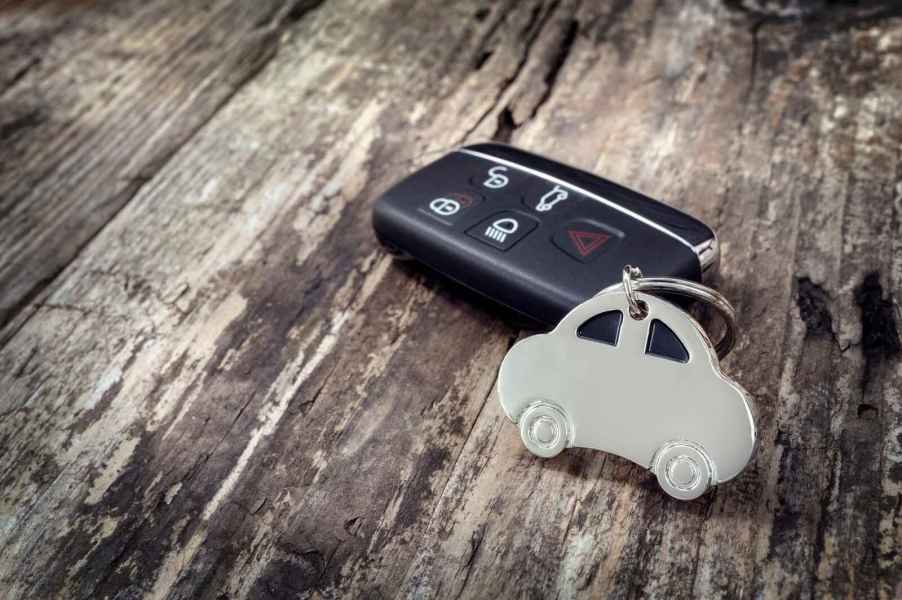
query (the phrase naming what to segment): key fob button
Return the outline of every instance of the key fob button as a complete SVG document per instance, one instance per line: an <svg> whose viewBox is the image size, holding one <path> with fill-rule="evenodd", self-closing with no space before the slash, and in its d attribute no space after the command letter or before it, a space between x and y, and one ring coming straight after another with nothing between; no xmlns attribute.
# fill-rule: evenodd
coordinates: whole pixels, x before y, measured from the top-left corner
<svg viewBox="0 0 902 600"><path fill-rule="evenodd" d="M467 231L468 235L499 250L506 251L527 235L539 225L538 221L526 215L512 211L505 211L493 215Z"/></svg>
<svg viewBox="0 0 902 600"><path fill-rule="evenodd" d="M540 180L530 184L522 195L522 204L536 213L548 215L559 213L572 207L577 199L577 194L567 187L550 181Z"/></svg>
<svg viewBox="0 0 902 600"><path fill-rule="evenodd" d="M420 208L421 211L431 216L448 225L452 225L456 223L462 215L484 200L483 196L474 192L452 192L436 196L425 201Z"/></svg>
<svg viewBox="0 0 902 600"><path fill-rule="evenodd" d="M510 190L518 176L517 172L510 168L504 165L491 165L470 178L470 183L477 188L484 191L506 191Z"/></svg>
<svg viewBox="0 0 902 600"><path fill-rule="evenodd" d="M624 236L622 232L594 221L584 220L576 220L567 223L554 234L552 241L558 248L577 261L584 263L593 261L606 252L610 250L620 242Z"/></svg>

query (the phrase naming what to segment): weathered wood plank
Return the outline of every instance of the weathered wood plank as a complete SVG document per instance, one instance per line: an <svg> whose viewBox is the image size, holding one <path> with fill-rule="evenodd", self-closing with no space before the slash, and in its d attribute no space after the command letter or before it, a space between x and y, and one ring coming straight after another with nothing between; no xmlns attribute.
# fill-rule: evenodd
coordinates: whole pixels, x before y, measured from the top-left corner
<svg viewBox="0 0 902 600"><path fill-rule="evenodd" d="M0 12L0 39L3 55L11 57L0 73L0 249L0 328L25 310L25 314L0 335L1 343L31 314L30 305L42 298L45 287L199 127L273 56L282 25L313 2L290 3L271 0L250 3L224 0L212 2L182 2L22 3Z"/></svg>
<svg viewBox="0 0 902 600"><path fill-rule="evenodd" d="M194 130L61 274L0 353L0 587L11 597L274 597L341 596L738 597L819 595L892 598L902 593L902 466L898 302L902 287L902 107L902 19L890 3L838 8L803 3L771 12L746 4L537 2L502 5L329 1L299 20L277 18L285 35ZM390 182L460 140L491 137L511 141L619 179L698 215L718 229L725 254L720 288L737 304L745 336L724 367L756 396L762 441L755 463L743 476L693 504L662 497L652 477L624 461L595 452L569 451L549 462L530 458L491 394L497 364L519 332L470 297L391 261L376 247L369 226L370 201ZM166 23L180 19L161 5ZM65 185L63 172L46 185Z"/></svg>
<svg viewBox="0 0 902 600"><path fill-rule="evenodd" d="M47 407L47 413L28 415L23 437L32 437L32 444L14 445L15 453L5 456L7 490L14 490L10 502L55 502L55 490L64 490L75 481L82 481L75 495L90 503L97 502L115 478L125 473L135 453L146 454L146 445L156 446L160 441L139 442L140 436L123 436L137 415L150 409L150 429L168 439L169 459L180 452L176 439L199 454L170 480L160 481L147 470L147 503L157 504L163 491L180 489L179 482L207 463L216 448L226 440L225 457L238 458L259 434L255 428L260 406L248 412L233 436L223 437L220 429L235 419L233 412L221 413L205 435L207 418L196 421L196 409L204 413L209 407L194 405L196 388L210 360L212 372L219 372L223 355L212 356L218 343L227 354L229 344L216 339L233 318L257 313L269 303L256 304L275 291L252 290L245 294L228 292L233 284L222 282L205 291L209 279L235 268L234 260L247 260L250 271L259 271L261 259L274 266L260 279L246 285L281 288L279 306L270 306L267 312L285 310L285 300L295 307L280 318L285 323L272 332L280 341L267 343L279 355L287 334L313 336L305 345L327 343L316 339L329 332L320 328L324 322L344 323L345 317L332 311L354 300L346 296L359 287L360 271L372 269L374 248L365 211L353 210L343 219L353 227L339 236L330 232L355 195L342 187L350 179L351 190L367 181L357 170L366 163L381 125L375 120L386 107L388 95L368 107L373 89L364 92L358 89L360 73L346 70L347 52L361 52L360 57L381 47L385 64L400 58L404 48L393 46L385 49L385 40L367 30L346 41L346 51L336 51L333 40L340 40L355 18L338 11L297 34L296 47L272 78L249 91L245 101L236 100L213 133L199 141L199 146L180 156L177 169L162 176L163 185L185 186L165 212L157 210L154 200L160 196L154 180L135 207L145 218L134 218L130 210L121 217L123 225L104 232L97 243L106 247L104 240L117 240L97 258L75 268L82 275L65 278L73 283L58 291L43 309L42 322L30 321L42 331L55 320L68 321L67 308L82 316L77 332L61 331L66 338L83 340L78 352L94 370L89 376L113 382L107 388L99 387L95 397L82 397L74 407ZM129 552L141 553L150 548L129 542L141 534L156 536L144 513L134 512L134 521L120 525L120 534L103 544L103 538L92 541L96 527L85 523L92 533L81 539L86 551L97 544L96 559L78 566L77 589L85 593L122 583L110 571L96 572L105 561L100 556L112 557L124 553L122 563L136 560ZM28 572L41 573L42 561L26 554L27 548L44 538L46 529L69 528L70 516L61 514L58 523L38 522L13 540L11 552L20 554ZM228 492L227 477L220 469L233 470L220 455L214 475L202 478L208 492L192 499L190 494L172 496L173 510L188 501L213 514L223 498L215 492L220 482ZM95 340L83 334L97 326L95 319L107 320L93 302L108 295L116 298L119 314L112 315L109 339L127 340L127 348L95 348ZM238 407L254 399L264 407L271 400L262 393L282 370L278 361L262 371L254 367L255 381L246 383L252 394L245 398L232 383L222 382L227 397L241 398ZM321 121L320 136L346 135L333 150L321 154L321 139L310 138L310 129L296 130L282 126L286 118L305 120L328 114L329 121ZM34 461L47 469L47 480L33 478L14 467L35 442L42 446L44 460ZM93 421L73 440L63 421L75 424L96 405L115 423ZM93 478L100 484L92 489L85 474L98 468L92 464L98 453L112 452L118 456ZM272 94L266 103L279 109L265 113L264 118L242 122L241 116L258 109L261 93ZM383 76L387 90L408 81L409 64ZM182 340L183 347L174 354L153 342L168 333ZM45 356L39 367L58 365L57 378L64 377L67 352L60 356ZM163 551L135 562L152 571L167 557ZM394 32L395 13L377 12L386 32ZM279 222L282 230L268 242L256 242L256 238ZM345 92L338 99L326 96L311 101L307 96L310 89L331 93ZM42 582L39 590L57 591L68 582L62 578L53 582ZM70 380L58 399L64 404L66 393L78 394L80 382ZM143 397L150 405L123 412L124 404ZM167 565L162 565L158 586L172 585ZM285 405L292 397L279 394L283 408L273 416L274 423L284 415ZM278 174L276 187L261 181L266 172ZM66 556L44 556L53 564L70 565ZM185 329L190 321L195 315L202 317L194 334ZM198 228L218 231L214 238L198 238ZM115 503L131 504L135 483L124 488L130 496ZM302 371L310 355L305 353L294 357ZM259 243L276 244L284 258L276 261L275 248L260 247ZM405 154L387 153L380 162L403 159ZM206 531L205 519L192 525L201 537ZM331 233L337 247L329 251L323 241ZM183 259L189 257L198 271L185 270ZM388 263L382 256L377 274L383 274ZM307 264L306 275L297 276L299 264ZM134 351L141 338L148 338L133 359ZM246 210L241 209L246 193L252 202ZM203 383L204 397L211 391L212 383ZM122 376L136 366L135 379ZM309 299L297 292L310 286ZM202 309L191 306L195 299L208 308ZM427 18L432 21L438 8L432 7ZM53 464L60 457L76 463ZM151 254L159 257L150 264L144 259ZM156 540L168 547L169 536ZM233 234L227 234L223 222L229 223ZM157 373L165 374L160 382L153 381ZM45 375L43 369L35 376L39 382ZM253 298L254 307L248 308L246 298ZM299 63L309 67L298 75ZM392 129L390 111L385 126ZM16 400L26 402L28 397L15 395ZM302 324L292 320L303 313ZM74 534L66 545L77 544ZM27 340L25 332L15 340ZM53 482L49 494L45 485ZM345 298L334 299L339 291ZM113 391L104 399L106 388ZM190 348L195 358L185 354Z"/></svg>

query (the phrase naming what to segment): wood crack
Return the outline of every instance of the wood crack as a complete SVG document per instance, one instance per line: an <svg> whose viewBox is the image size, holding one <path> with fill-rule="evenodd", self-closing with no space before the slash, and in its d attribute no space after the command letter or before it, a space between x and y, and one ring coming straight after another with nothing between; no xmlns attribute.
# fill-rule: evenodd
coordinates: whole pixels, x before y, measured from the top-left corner
<svg viewBox="0 0 902 600"><path fill-rule="evenodd" d="M494 391L494 382L488 392L484 395L482 403L475 417L469 427L463 443L449 470L449 475L440 493L435 496L436 498L435 506L429 519L424 528L426 532L431 531L434 522L442 502L455 476L460 461L464 455L466 447L487 404ZM411 563L401 580L406 580L415 563ZM459 597L463 590L463 588L455 595Z"/></svg>
<svg viewBox="0 0 902 600"><path fill-rule="evenodd" d="M881 361L898 356L902 348L896 318L896 310L892 297L885 298L879 274L875 271L867 274L854 292L854 299L860 310L862 329L861 349L865 360L861 381L862 390L866 390L868 384L872 379L873 370Z"/></svg>
<svg viewBox="0 0 902 600"><path fill-rule="evenodd" d="M751 37L751 55L748 78L748 82L745 101L747 105L751 100L757 80L758 71L760 56L760 41L759 37L763 26L768 22L769 18L766 17L759 20L752 25L750 29Z"/></svg>
<svg viewBox="0 0 902 600"><path fill-rule="evenodd" d="M460 572L464 570L463 579L458 592L454 598L461 598L468 585L472 572L472 567L478 555L484 539L487 527L487 523L482 523L471 533L470 542L470 550L465 562L458 570L458 576L460 576Z"/></svg>
<svg viewBox="0 0 902 600"><path fill-rule="evenodd" d="M518 79L528 61L536 41L551 16L556 10L559 4L559 0L554 0L546 11L542 11L543 3L539 2L533 7L528 23L522 28L522 33L526 38L520 57L512 73L503 80L496 93L493 101L473 125L461 138L457 145L463 144L482 124L489 115L496 111L502 99Z"/></svg>
<svg viewBox="0 0 902 600"><path fill-rule="evenodd" d="M512 109L510 105L506 106L499 112L496 130L492 137L493 141L504 143L510 142L516 130L534 120L543 106L547 103L553 92L559 75L572 49L580 28L579 20L571 19L566 26L561 40L554 54L548 63L548 69L543 79L544 88L542 94L533 105L528 116L522 122L517 123L514 118Z"/></svg>
<svg viewBox="0 0 902 600"><path fill-rule="evenodd" d="M827 293L821 286L814 283L807 277L798 277L796 281L797 291L797 304L800 316L806 326L806 334L814 337L826 335L836 341L836 336L834 331L833 320L829 305L830 301Z"/></svg>
<svg viewBox="0 0 902 600"><path fill-rule="evenodd" d="M539 111L550 98L557 82L561 71L571 53L572 48L580 29L580 22L575 19L571 19L567 25L560 43L554 55L549 63L549 67L543 79L545 88L542 94L531 110L530 114L526 121L530 121L536 117Z"/></svg>
<svg viewBox="0 0 902 600"><path fill-rule="evenodd" d="M801 24L805 21L824 21L835 23L838 28L846 28L866 24L871 24L902 16L902 8L894 0L878 0L870 2L838 2L834 0L786 1L778 2L763 2L759 0L725 0L724 4L729 8L750 16L756 16Z"/></svg>

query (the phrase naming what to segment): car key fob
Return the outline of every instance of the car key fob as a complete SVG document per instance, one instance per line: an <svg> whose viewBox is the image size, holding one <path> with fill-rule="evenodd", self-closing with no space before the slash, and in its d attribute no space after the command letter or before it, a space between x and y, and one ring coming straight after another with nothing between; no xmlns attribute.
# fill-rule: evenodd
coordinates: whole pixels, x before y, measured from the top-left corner
<svg viewBox="0 0 902 600"><path fill-rule="evenodd" d="M549 327L558 323L564 315L602 289L620 281L623 264L637 265L648 276L667 276L706 282L718 269L719 253L716 236L710 228L687 214L610 181L540 156L502 144L486 143L458 148L399 182L377 199L373 214L373 225L380 242L394 254L410 257L445 276L514 311Z"/></svg>

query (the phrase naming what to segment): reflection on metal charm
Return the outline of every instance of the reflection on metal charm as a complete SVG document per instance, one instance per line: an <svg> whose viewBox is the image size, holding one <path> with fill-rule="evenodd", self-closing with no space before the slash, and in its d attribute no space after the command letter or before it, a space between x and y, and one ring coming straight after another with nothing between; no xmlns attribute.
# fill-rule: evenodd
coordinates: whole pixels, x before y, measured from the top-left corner
<svg viewBox="0 0 902 600"><path fill-rule="evenodd" d="M502 363L498 379L498 392L505 414L519 426L522 441L533 454L550 458L570 446L598 449L622 456L654 472L661 487L674 498L689 500L699 497L711 486L734 478L749 463L756 445L756 430L749 394L720 371L718 355L724 356L733 345L735 321L732 307L718 292L695 283L671 278L643 278L637 269L625 268L623 285L611 286L575 308L549 333L532 336L514 344ZM717 351L700 325L679 307L647 291L679 294L710 303L721 315L728 327Z"/></svg>

